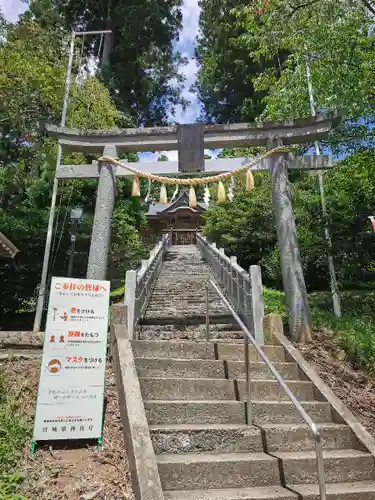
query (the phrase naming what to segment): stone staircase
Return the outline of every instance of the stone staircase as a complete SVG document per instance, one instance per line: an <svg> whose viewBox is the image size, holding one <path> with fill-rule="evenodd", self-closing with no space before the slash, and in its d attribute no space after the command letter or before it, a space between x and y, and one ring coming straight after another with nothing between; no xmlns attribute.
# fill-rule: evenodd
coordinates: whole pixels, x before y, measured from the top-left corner
<svg viewBox="0 0 375 500"><path fill-rule="evenodd" d="M211 274L194 247L172 247L159 277L137 340L132 342L134 356L161 482L166 500L216 500L295 499L314 500L319 498L314 445L310 431L257 354L254 348L250 348L253 425L247 425L242 335L233 324L225 307L215 294L210 293L210 306L212 313L212 338L208 343L205 339L204 284ZM349 427L338 416L280 345L266 345L264 351L322 432L328 499L343 500L375 500L375 469L373 456L359 442Z"/></svg>

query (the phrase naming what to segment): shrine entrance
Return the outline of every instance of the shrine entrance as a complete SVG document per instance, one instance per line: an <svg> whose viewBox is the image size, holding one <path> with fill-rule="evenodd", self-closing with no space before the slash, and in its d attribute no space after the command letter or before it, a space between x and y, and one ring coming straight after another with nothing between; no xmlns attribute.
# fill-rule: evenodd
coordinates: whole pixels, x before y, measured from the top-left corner
<svg viewBox="0 0 375 500"><path fill-rule="evenodd" d="M59 153L50 214L40 290L38 297L34 328L35 332L40 331L41 318L45 296L58 183L59 179L90 178L99 179L87 273L88 279L106 279L111 236L111 223L115 201L117 176L134 177L129 166L117 167L116 157L123 152L178 151L178 161L154 162L142 162L141 167L141 176L158 182L166 176L174 180L179 175L200 176L204 173L215 179L218 174L229 173L248 168L250 158L231 158L205 159L205 149L264 147L274 152L269 156L251 160L252 170L268 170L272 187L272 198L284 288L286 295L289 317L289 330L293 339L311 338L310 314L289 187L288 169L319 170L332 167L332 158L327 155L306 155L298 157L283 148L297 144L312 143L326 138L330 130L340 122L340 118L333 114L323 114L309 119L277 123L195 124L180 124L164 127L129 129L114 132L109 130L80 132L76 130L47 124L46 129L49 135L59 140L59 152L78 152L104 154L100 160L86 165L62 165ZM184 236L175 234L175 242L193 241L197 228L202 225L201 214L208 208L198 201L196 208L189 207L189 196L185 191L168 203L152 203L147 214L147 227L142 229L142 243L153 243L163 232L181 229ZM173 183L189 188L189 182Z"/></svg>
<svg viewBox="0 0 375 500"><path fill-rule="evenodd" d="M187 190L183 190L175 200L165 204L159 203L153 203L149 206L149 210L146 215L147 219L147 225L142 229L141 233L142 243L155 244L163 234L167 233L171 234L171 239L172 245L195 245L196 241L196 235L198 228L200 228L203 222L201 218L202 213L208 208L204 202L198 201L196 209L189 208L188 195Z"/></svg>
<svg viewBox="0 0 375 500"><path fill-rule="evenodd" d="M172 245L195 245L196 243L196 239L197 229L172 229Z"/></svg>

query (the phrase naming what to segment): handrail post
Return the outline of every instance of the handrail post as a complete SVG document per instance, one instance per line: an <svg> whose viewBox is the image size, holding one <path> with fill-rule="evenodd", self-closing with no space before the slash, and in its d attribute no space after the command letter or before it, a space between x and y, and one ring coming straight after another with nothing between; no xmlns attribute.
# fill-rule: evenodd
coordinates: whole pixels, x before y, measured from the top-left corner
<svg viewBox="0 0 375 500"><path fill-rule="evenodd" d="M321 437L318 430L314 433L313 437L315 441L316 451L317 469L319 488L320 500L326 500L326 487L324 469L324 465L323 450L322 446Z"/></svg>
<svg viewBox="0 0 375 500"><path fill-rule="evenodd" d="M135 311L136 294L137 276L137 272L134 270L130 270L126 272L125 293L124 301L127 308L127 321L129 336L130 339L133 339L134 335Z"/></svg>
<svg viewBox="0 0 375 500"><path fill-rule="evenodd" d="M262 287L262 277L261 270L260 266L256 265L251 265L249 271L250 278L251 296L251 301L253 324L253 334L258 345L264 345L264 333L263 329L264 313L263 292Z"/></svg>
<svg viewBox="0 0 375 500"><path fill-rule="evenodd" d="M246 334L244 337L244 359L246 379L246 419L247 425L252 425L253 419L252 411L251 390L251 384L250 363L250 359L249 340Z"/></svg>
<svg viewBox="0 0 375 500"><path fill-rule="evenodd" d="M209 310L209 281L206 282L205 290L205 294L206 312L206 340L209 341L210 337L210 329Z"/></svg>

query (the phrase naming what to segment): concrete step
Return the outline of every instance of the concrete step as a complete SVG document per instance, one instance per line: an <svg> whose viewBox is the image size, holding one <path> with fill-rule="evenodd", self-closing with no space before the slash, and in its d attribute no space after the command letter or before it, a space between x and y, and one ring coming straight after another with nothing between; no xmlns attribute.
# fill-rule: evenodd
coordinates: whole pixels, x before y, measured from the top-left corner
<svg viewBox="0 0 375 500"><path fill-rule="evenodd" d="M279 451L283 452L306 451L315 450L315 443L312 437L311 430L307 425L301 424L267 424L261 426L267 445L267 451L271 453ZM323 423L318 425L321 433L323 448L328 450L331 449L349 449L356 448L358 443L350 428L346 424L328 423Z"/></svg>
<svg viewBox="0 0 375 500"><path fill-rule="evenodd" d="M335 483L326 485L327 497L328 500L375 500L375 481L363 481L365 482ZM301 485L290 485L289 488L299 494L299 498L303 500L319 500L320 498L318 484L303 484ZM165 498L174 498L165 496ZM179 498L183 500L183 496ZM179 500L178 496L175 500ZM187 499L191 497L186 497Z"/></svg>
<svg viewBox="0 0 375 500"><path fill-rule="evenodd" d="M197 360L158 358L136 358L135 362L137 367L139 377L166 377L189 378L226 378L226 372L228 372L228 377L231 379L239 378L244 379L245 375L244 362L229 362L226 368L224 360ZM281 363L277 362L273 364L279 372L287 380L298 379L299 374L298 365L294 363ZM273 376L269 371L263 362L252 362L250 375L252 379L272 380Z"/></svg>
<svg viewBox="0 0 375 500"><path fill-rule="evenodd" d="M187 378L183 379L169 378L139 378L140 385L142 394L144 399L155 400L222 400L235 400L236 398L234 385L233 381L222 379L209 379L203 378L199 379Z"/></svg>
<svg viewBox="0 0 375 500"><path fill-rule="evenodd" d="M141 325L186 325L205 324L206 318L205 314L191 314L183 315L185 314L173 315L164 315L161 313L156 313L155 311L149 314L146 310L146 317L142 318L139 323ZM226 322L231 324L232 320L232 316L230 315L226 316L222 314L210 314L210 323L214 325L218 323L221 324Z"/></svg>
<svg viewBox="0 0 375 500"><path fill-rule="evenodd" d="M286 380L298 380L302 378L303 374L296 363L292 362L273 362L276 369L282 376ZM251 379L260 378L265 380L274 378L267 366L264 362L251 361L250 368ZM227 361L227 371L229 379L245 379L245 370L244 361Z"/></svg>
<svg viewBox="0 0 375 500"><path fill-rule="evenodd" d="M360 481L370 481L375 480L375 473L374 458L368 452L352 449L347 449L343 450L328 450L324 451L324 466L325 478L327 483L338 483ZM286 484L313 484L318 482L317 476L315 451L307 452L277 452L272 455L282 460L281 466L285 479Z"/></svg>
<svg viewBox="0 0 375 500"><path fill-rule="evenodd" d="M169 306L160 307L151 305L147 308L146 315L146 319L153 317L158 318L173 317L177 316L178 317L182 316L182 318L199 316L200 317L205 316L206 311L204 306L200 307L188 306L190 307L181 305L177 300L175 303L171 302ZM216 321L215 315L218 315L224 312L222 307L220 306L210 308L210 316Z"/></svg>
<svg viewBox="0 0 375 500"><path fill-rule="evenodd" d="M224 361L216 360L185 360L162 358L136 358L135 361L139 378L140 377L164 377L187 378L211 378L216 379L221 378L225 379Z"/></svg>
<svg viewBox="0 0 375 500"><path fill-rule="evenodd" d="M205 378L193 378L141 377L139 380L144 399L183 400L225 400L236 399L235 381L225 379ZM252 399L265 401L270 400L275 401L288 400L288 396L280 387L277 381L271 380L251 380L251 391ZM311 381L288 381L288 386L298 400L305 401L314 401L314 387ZM247 400L246 387L245 381L238 381L239 396L241 400Z"/></svg>
<svg viewBox="0 0 375 500"><path fill-rule="evenodd" d="M151 298L150 303L159 304L159 303L164 305L169 303L171 297L169 292L170 290L168 287L168 293L166 293L166 289L162 290L155 287L152 294ZM202 297L192 294L187 293L182 296L180 294L179 296L185 303L198 305L203 303ZM209 296L209 302L214 301L220 301L217 294L210 292L208 298ZM186 287L184 290L186 291Z"/></svg>
<svg viewBox="0 0 375 500"><path fill-rule="evenodd" d="M251 398L255 400L272 400L274 401L289 400L289 398L276 380L251 380ZM309 381L293 380L288 380L287 385L294 395L299 401L311 401L315 400L315 392L313 383ZM238 380L237 383L240 400L247 400L248 396L246 390L246 384L245 380Z"/></svg>
<svg viewBox="0 0 375 500"><path fill-rule="evenodd" d="M202 333L206 333L206 324L200 325L191 325L193 326L185 325L180 326L176 325L166 325L161 327L157 325L150 325L146 327L148 331L154 330L161 333L172 332L174 333L181 332L192 334L197 332ZM212 326L212 330L216 332L222 332L220 331L228 332L232 332L240 334L243 339L243 335L238 326L232 322L233 323L229 323L217 324Z"/></svg>
<svg viewBox="0 0 375 500"><path fill-rule="evenodd" d="M234 344L226 343L218 345L218 358L230 361L238 361L243 362L244 358L244 349L243 344ZM285 352L284 348L281 346L271 345L261 346L264 352L270 361L286 361ZM252 360L260 360L258 354L253 346L249 347L250 352L250 356Z"/></svg>
<svg viewBox="0 0 375 500"><path fill-rule="evenodd" d="M205 342L184 342L162 341L132 341L133 352L135 357L144 357L188 359L215 359L214 343Z"/></svg>
<svg viewBox="0 0 375 500"><path fill-rule="evenodd" d="M134 357L149 357L166 358L189 359L215 359L215 350L217 350L218 358L226 360L243 362L244 354L243 342L230 343L232 342L225 342L219 343L199 341L194 342L190 341L132 341ZM263 347L265 353L271 361L278 361L285 362L285 350L280 346L276 346L268 345ZM259 357L254 347L250 347L249 350L251 360L259 361Z"/></svg>
<svg viewBox="0 0 375 500"><path fill-rule="evenodd" d="M275 424L282 422L286 424L297 423L305 423L291 402L287 401L252 401L253 421L254 425ZM314 401L300 403L307 412L315 423L324 423L332 421L332 414L330 404L326 402Z"/></svg>
<svg viewBox="0 0 375 500"><path fill-rule="evenodd" d="M185 310L189 312L189 314L194 314L196 310L202 313L201 311L206 312L205 302L202 300L198 303L194 304L185 299L178 296L169 295L168 303L163 303L155 302L151 300L147 308L147 311L152 312L164 313L165 314L171 310L183 312ZM228 312L219 301L212 301L209 306L209 313L221 311L228 314Z"/></svg>
<svg viewBox="0 0 375 500"><path fill-rule="evenodd" d="M277 485L273 486L249 488L221 489L192 490L178 491L165 491L164 496L165 500L297 500L298 496L282 487ZM374 500L371 498L367 498L363 500Z"/></svg>
<svg viewBox="0 0 375 500"><path fill-rule="evenodd" d="M145 400L144 405L149 425L158 425L173 424L177 425L184 424L245 424L245 410L244 403L236 401L179 401Z"/></svg>
<svg viewBox="0 0 375 500"><path fill-rule="evenodd" d="M266 486L280 483L280 476L277 459L263 453L237 453L211 454L202 453L198 454L189 454L175 455L169 454L156 456L162 486L165 490L188 489L225 488Z"/></svg>
<svg viewBox="0 0 375 500"><path fill-rule="evenodd" d="M183 424L181 425L172 425L150 426L150 432L154 447L155 453L160 454L171 453L175 454L190 453L225 453L248 452L252 453L259 452L263 452L263 445L261 432L259 428L253 426L226 424L208 424L204 425L200 424Z"/></svg>
<svg viewBox="0 0 375 500"><path fill-rule="evenodd" d="M202 328L204 324L198 325L190 329L188 325L149 325L141 327L139 338L143 340L185 341L188 340L206 341L206 332ZM221 340L226 340L230 341L243 339L242 333L237 331L231 330L217 329L215 324L210 329L210 339Z"/></svg>
<svg viewBox="0 0 375 500"><path fill-rule="evenodd" d="M147 400L144 402L149 425L180 424L245 424L245 408L244 403L237 401L193 401ZM291 403L287 402L271 401L252 401L252 408L254 425L277 424L281 421L285 423L304 423L299 414ZM302 405L315 423L324 423L332 421L331 406L326 402L315 402L304 402Z"/></svg>

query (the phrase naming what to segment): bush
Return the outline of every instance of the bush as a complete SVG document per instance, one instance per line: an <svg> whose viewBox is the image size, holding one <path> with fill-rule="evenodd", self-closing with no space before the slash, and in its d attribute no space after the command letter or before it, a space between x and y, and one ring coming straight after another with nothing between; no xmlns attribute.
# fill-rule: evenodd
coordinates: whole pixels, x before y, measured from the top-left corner
<svg viewBox="0 0 375 500"><path fill-rule="evenodd" d="M330 312L331 306L331 297L329 293L314 293L309 295L312 322L314 330L329 329L338 338L341 348L345 350L354 368L364 367L370 374L375 374L375 325L373 313L375 302L375 292L352 291L342 293L342 303L344 314L343 318L337 318ZM281 315L287 328L287 317L284 293L264 287L265 313L277 313Z"/></svg>
<svg viewBox="0 0 375 500"><path fill-rule="evenodd" d="M24 447L31 430L30 424L24 418L18 406L17 397L8 395L5 378L0 375L0 500L23 500L25 498L17 495L22 479L20 475L14 472L18 462L22 456Z"/></svg>

